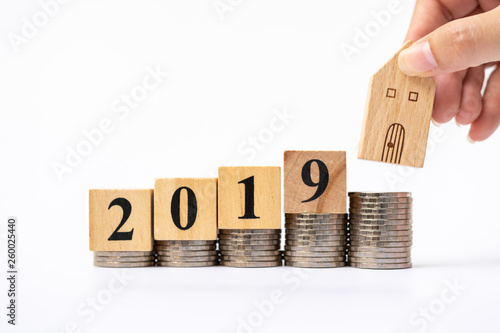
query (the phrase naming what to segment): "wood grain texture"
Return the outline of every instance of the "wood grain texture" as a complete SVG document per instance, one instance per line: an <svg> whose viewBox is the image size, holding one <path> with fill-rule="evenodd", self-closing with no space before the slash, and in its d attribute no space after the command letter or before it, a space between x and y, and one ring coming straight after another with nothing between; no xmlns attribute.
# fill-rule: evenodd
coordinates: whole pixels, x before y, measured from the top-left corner
<svg viewBox="0 0 500 333"><path fill-rule="evenodd" d="M155 181L154 198L154 240L217 240L217 179L213 178L162 178ZM177 190L186 187L191 189L196 198L196 209L197 213L194 222L190 228L186 230L181 229L175 225L172 215L172 198ZM188 195L186 189L181 189L180 192L179 208L180 206L180 225L185 229L188 223Z"/></svg>
<svg viewBox="0 0 500 333"><path fill-rule="evenodd" d="M218 204L219 229L281 229L281 172L280 167L219 167ZM258 219L240 219L245 213L245 185L238 182L253 176L254 182L254 212Z"/></svg>
<svg viewBox="0 0 500 333"><path fill-rule="evenodd" d="M423 167L434 100L435 90L435 84L432 78L409 77L400 71L398 65L398 57L400 52L410 46L412 42L408 42L376 73L371 77L359 148L358 158L417 167Z"/></svg>
<svg viewBox="0 0 500 333"><path fill-rule="evenodd" d="M284 213L346 213L346 151L285 151L284 156ZM313 197L317 191L318 187L309 186L303 181L302 174L304 167L310 161L322 161L328 170L327 185L322 194L314 200L308 202L304 202ZM312 162L304 171L310 169L309 175L314 183L319 183L319 178L320 170L318 162Z"/></svg>
<svg viewBox="0 0 500 333"><path fill-rule="evenodd" d="M125 190L111 190L89 190L89 229L90 251L149 251L153 250L153 232L152 219L153 189ZM108 240L117 228L122 220L123 214L123 209L117 205L110 207L111 202L118 198L123 198L130 202L131 208L130 216L118 231L123 232L128 232L133 230L132 236L132 240Z"/></svg>

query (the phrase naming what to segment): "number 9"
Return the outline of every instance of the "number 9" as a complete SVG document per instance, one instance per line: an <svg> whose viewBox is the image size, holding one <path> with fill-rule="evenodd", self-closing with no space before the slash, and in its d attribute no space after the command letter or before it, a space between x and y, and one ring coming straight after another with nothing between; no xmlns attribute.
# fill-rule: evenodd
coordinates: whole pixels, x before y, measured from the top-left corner
<svg viewBox="0 0 500 333"><path fill-rule="evenodd" d="M312 187L317 187L315 194L310 198L306 200L302 201L302 203L306 203L315 200L323 194L327 187L329 182L329 172L327 167L323 161L316 159L312 159L305 163L302 169L302 180L307 186ZM311 175L311 166L313 162L317 164L319 171L319 177L318 182L313 182Z"/></svg>

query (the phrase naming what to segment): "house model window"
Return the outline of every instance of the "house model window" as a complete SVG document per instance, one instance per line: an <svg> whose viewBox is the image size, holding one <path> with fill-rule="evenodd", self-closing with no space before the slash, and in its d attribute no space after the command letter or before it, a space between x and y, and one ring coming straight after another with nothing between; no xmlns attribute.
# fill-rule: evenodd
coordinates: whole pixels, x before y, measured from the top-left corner
<svg viewBox="0 0 500 333"><path fill-rule="evenodd" d="M409 94L409 101L417 102L418 98L418 93L416 92L411 91Z"/></svg>
<svg viewBox="0 0 500 333"><path fill-rule="evenodd" d="M395 98L396 96L396 89L390 88L387 89L386 97L391 98Z"/></svg>

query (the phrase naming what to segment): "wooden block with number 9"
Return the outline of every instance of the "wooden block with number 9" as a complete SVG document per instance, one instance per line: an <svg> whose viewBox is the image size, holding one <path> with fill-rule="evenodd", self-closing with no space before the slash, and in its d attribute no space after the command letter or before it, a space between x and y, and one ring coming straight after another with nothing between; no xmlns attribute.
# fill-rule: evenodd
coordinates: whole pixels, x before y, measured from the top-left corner
<svg viewBox="0 0 500 333"><path fill-rule="evenodd" d="M153 189L140 189L136 190L89 190L89 225L90 247L90 251L153 251L152 213L153 193Z"/></svg>
<svg viewBox="0 0 500 333"><path fill-rule="evenodd" d="M218 207L219 229L281 229L281 172L280 167L219 167L219 174L218 199Z"/></svg>
<svg viewBox="0 0 500 333"><path fill-rule="evenodd" d="M155 180L154 211L154 236L155 240L217 240L217 179L213 178L161 178Z"/></svg>
<svg viewBox="0 0 500 333"><path fill-rule="evenodd" d="M285 151L284 156L284 213L346 213L346 151Z"/></svg>

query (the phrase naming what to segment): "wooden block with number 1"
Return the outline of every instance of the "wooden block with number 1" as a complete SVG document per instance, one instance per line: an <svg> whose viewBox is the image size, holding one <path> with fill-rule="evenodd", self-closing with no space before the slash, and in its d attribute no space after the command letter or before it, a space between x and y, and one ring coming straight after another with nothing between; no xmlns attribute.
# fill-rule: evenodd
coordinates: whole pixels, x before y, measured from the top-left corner
<svg viewBox="0 0 500 333"><path fill-rule="evenodd" d="M123 190L89 190L89 229L90 251L153 251L153 246L152 217L153 189Z"/></svg>
<svg viewBox="0 0 500 333"><path fill-rule="evenodd" d="M155 180L154 213L154 236L155 240L217 240L217 179L213 178L161 178Z"/></svg>
<svg viewBox="0 0 500 333"><path fill-rule="evenodd" d="M346 151L285 151L284 156L284 213L331 213L342 214L346 213Z"/></svg>
<svg viewBox="0 0 500 333"><path fill-rule="evenodd" d="M218 204L219 229L281 229L281 172L280 167L219 167Z"/></svg>
<svg viewBox="0 0 500 333"><path fill-rule="evenodd" d="M435 92L435 84L432 78L410 77L401 72L398 65L399 52L411 46L411 42L407 42L371 79L360 141L358 158L417 167L422 167L424 163Z"/></svg>

